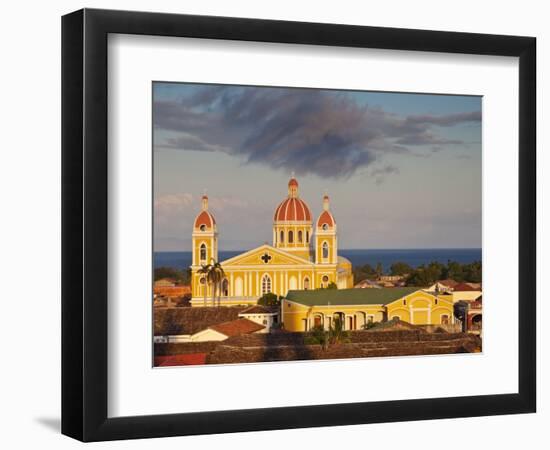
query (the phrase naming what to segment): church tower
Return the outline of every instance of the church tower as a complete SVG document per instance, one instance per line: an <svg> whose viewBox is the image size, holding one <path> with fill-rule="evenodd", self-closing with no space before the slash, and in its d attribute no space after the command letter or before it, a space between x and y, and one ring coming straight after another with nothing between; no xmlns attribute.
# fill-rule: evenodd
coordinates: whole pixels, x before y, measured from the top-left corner
<svg viewBox="0 0 550 450"><path fill-rule="evenodd" d="M312 237L312 214L307 204L299 197L299 184L293 176L289 181L288 186L288 197L280 203L275 211L273 229L273 246L305 259L311 260L311 255L310 244Z"/></svg>
<svg viewBox="0 0 550 450"><path fill-rule="evenodd" d="M325 194L323 198L323 211L320 215L316 223L315 244L315 263L320 265L329 264L337 264L338 260L337 249L337 228L335 220L330 210L330 201L328 195Z"/></svg>
<svg viewBox="0 0 550 450"><path fill-rule="evenodd" d="M193 252L192 265L197 266L205 264L210 264L213 260L218 261L218 235L216 222L213 216L208 210L208 198L205 193L201 198L202 206L201 211L197 216L194 222L192 237Z"/></svg>

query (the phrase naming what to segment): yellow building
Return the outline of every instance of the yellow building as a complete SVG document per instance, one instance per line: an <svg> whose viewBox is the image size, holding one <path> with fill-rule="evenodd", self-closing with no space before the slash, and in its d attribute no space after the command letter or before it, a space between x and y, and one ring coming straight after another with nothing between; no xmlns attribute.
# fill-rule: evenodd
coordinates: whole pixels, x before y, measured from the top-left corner
<svg viewBox="0 0 550 450"><path fill-rule="evenodd" d="M449 325L454 323L452 298L448 296L437 296L415 287L404 287L402 288L359 289L304 291L290 291L281 303L281 316L284 329L291 331L303 332L319 326L328 329L334 320L340 320L345 330L361 330L369 322L379 322L397 319L417 325Z"/></svg>
<svg viewBox="0 0 550 450"><path fill-rule="evenodd" d="M333 283L340 289L352 288L353 284L352 266L350 261L338 255L337 224L330 210L329 196L325 195L322 203L323 209L314 225L311 212L305 201L300 198L298 182L295 178L291 178L288 184L288 195L275 209L273 221L273 245L265 244L221 262L224 271L226 275L221 286L221 305L232 305L255 304L262 295L270 292L284 297L290 290L309 290L327 287ZM202 199L202 209L194 221L192 240L192 306L204 306L205 295L207 299L212 297L212 287L207 281L204 274L200 273L201 266L218 260L218 229L214 217L208 208L208 198L205 194Z"/></svg>

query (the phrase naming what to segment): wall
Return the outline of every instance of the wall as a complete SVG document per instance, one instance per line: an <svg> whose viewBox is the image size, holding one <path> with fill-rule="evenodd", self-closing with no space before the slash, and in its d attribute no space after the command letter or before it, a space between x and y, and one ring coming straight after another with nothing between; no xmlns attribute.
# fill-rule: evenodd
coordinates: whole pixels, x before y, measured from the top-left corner
<svg viewBox="0 0 550 450"><path fill-rule="evenodd" d="M41 290L25 301L13 300L7 285L3 285L3 317L19 317L25 308L25 327L34 331L21 333L21 321L7 319L0 328L3 369L0 390L3 429L0 442L4 448L81 448L80 444L58 434L60 409L60 78L60 15L82 7L151 10L196 14L255 17L492 33L538 35L539 104L539 150L549 143L550 128L541 126L550 120L546 112L550 103L548 81L550 66L550 33L544 1L479 1L465 0L461 2L419 1L356 2L352 1L282 1L258 2L241 0L189 2L129 0L100 0L43 2L23 0L4 4L1 18L2 68L1 72L2 156L0 187L4 220L0 224L1 247L0 272L9 285L27 286L30 276L22 267L33 267L32 284ZM390 439L392 448L423 449L436 448L463 449L471 445L481 448L523 448L545 438L544 432L550 419L549 388L543 384L539 392L539 415L508 416L284 431L120 442L93 445L94 449L180 448L186 446L206 449L222 447L226 449L261 448L266 449L295 448L315 445L316 450L340 448L344 443L364 443L371 448L386 448ZM539 352L539 379L549 379L550 328L539 327L539 338L546 350ZM549 245L547 237L541 244L538 273L548 272ZM539 196L540 224L549 222L548 209ZM540 151L539 174L542 166L549 170L550 152ZM539 192L549 199L550 181L540 178ZM539 318L547 314L549 305L540 303ZM548 287L539 285L544 295L548 298ZM8 336L18 336L16 346Z"/></svg>

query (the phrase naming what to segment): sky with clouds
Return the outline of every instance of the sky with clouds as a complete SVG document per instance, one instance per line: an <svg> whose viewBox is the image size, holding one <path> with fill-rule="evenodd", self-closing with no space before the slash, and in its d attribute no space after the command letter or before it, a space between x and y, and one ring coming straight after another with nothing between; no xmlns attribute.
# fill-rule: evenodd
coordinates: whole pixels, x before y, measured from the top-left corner
<svg viewBox="0 0 550 450"><path fill-rule="evenodd" d="M293 172L300 183L300 195L308 204L315 217L321 212L322 196L326 190L331 198L331 208L338 224L340 248L468 248L481 246L481 98L473 96L419 94L155 82L153 86L154 242L156 251L190 251L193 219L200 209L200 197L205 189L210 199L210 209L217 219L220 250L246 250L272 240L273 211L286 196L288 179Z"/></svg>

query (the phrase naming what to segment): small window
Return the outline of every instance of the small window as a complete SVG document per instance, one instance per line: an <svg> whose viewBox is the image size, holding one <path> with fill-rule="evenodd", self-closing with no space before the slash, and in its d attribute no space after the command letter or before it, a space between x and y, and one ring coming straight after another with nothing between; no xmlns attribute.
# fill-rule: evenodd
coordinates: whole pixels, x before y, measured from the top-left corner
<svg viewBox="0 0 550 450"><path fill-rule="evenodd" d="M438 305L438 300L436 297L435 301L435 305Z"/></svg>
<svg viewBox="0 0 550 450"><path fill-rule="evenodd" d="M329 277L325 275L325 276L322 277L322 281L326 283L327 282L329 281Z"/></svg>
<svg viewBox="0 0 550 450"><path fill-rule="evenodd" d="M327 242L323 242L322 247L322 257L323 259L327 259L329 256L329 247Z"/></svg>
<svg viewBox="0 0 550 450"><path fill-rule="evenodd" d="M267 321L265 318L262 323L264 324L262 325L267 325Z"/></svg>
<svg viewBox="0 0 550 450"><path fill-rule="evenodd" d="M403 305L407 305L407 301L405 300L403 300Z"/></svg>
<svg viewBox="0 0 550 450"><path fill-rule="evenodd" d="M200 225L200 231L204 231L202 232L206 231L206 226L207 225L204 224Z"/></svg>
<svg viewBox="0 0 550 450"><path fill-rule="evenodd" d="M300 229L298 232L298 242L301 243L303 242L303 237L302 232Z"/></svg>
<svg viewBox="0 0 550 450"><path fill-rule="evenodd" d="M309 231L306 231L306 243L309 243Z"/></svg>
<svg viewBox="0 0 550 450"><path fill-rule="evenodd" d="M284 231L280 231L280 242L283 243L284 243Z"/></svg>
<svg viewBox="0 0 550 450"><path fill-rule="evenodd" d="M201 261L205 261L207 256L206 247L206 246L203 242L200 247L200 259Z"/></svg>
<svg viewBox="0 0 550 450"><path fill-rule="evenodd" d="M324 230L328 230L328 224L324 223L322 225L322 229Z"/></svg>
<svg viewBox="0 0 550 450"><path fill-rule="evenodd" d="M289 243L293 243L294 241L294 235L293 231L289 231L288 234L288 241Z"/></svg>

